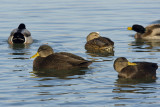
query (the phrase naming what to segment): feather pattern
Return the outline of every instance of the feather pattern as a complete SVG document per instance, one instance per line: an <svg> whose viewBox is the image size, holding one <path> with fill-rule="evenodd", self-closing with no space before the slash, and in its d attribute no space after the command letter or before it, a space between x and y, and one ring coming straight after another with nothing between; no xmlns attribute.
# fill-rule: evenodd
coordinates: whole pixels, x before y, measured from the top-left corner
<svg viewBox="0 0 160 107"><path fill-rule="evenodd" d="M91 40L88 41L87 39L87 43L85 45L85 49L89 51L97 51L102 52L100 51L107 52L113 52L113 50L114 42L110 39L106 37L97 36L95 39L95 37ZM89 35L87 36L91 36L93 35Z"/></svg>
<svg viewBox="0 0 160 107"><path fill-rule="evenodd" d="M8 39L8 43L12 44L15 43L22 43L26 44L34 42L33 41L31 35L31 33L26 29L24 24L22 23L21 23L18 28L12 30Z"/></svg>

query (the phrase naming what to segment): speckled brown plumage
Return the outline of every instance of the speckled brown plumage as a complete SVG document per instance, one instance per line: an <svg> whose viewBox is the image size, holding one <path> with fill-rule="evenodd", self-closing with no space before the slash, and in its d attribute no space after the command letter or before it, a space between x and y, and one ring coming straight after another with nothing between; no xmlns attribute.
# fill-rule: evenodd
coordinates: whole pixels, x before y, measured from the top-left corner
<svg viewBox="0 0 160 107"><path fill-rule="evenodd" d="M89 51L98 52L98 51L101 52L112 52L113 50L114 42L110 39L106 37L102 37L100 36L96 38L94 38L91 40L87 40L87 43L85 45L85 49ZM90 36L90 35L91 34L87 35Z"/></svg>

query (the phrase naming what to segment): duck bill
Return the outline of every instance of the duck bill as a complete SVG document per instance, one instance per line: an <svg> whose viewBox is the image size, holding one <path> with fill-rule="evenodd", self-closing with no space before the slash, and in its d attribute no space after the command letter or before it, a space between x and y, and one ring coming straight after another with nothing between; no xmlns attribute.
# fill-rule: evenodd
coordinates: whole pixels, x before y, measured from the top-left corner
<svg viewBox="0 0 160 107"><path fill-rule="evenodd" d="M126 29L131 30L132 30L132 27L129 27Z"/></svg>
<svg viewBox="0 0 160 107"><path fill-rule="evenodd" d="M138 65L136 63L128 62L128 65Z"/></svg>
<svg viewBox="0 0 160 107"><path fill-rule="evenodd" d="M40 55L39 54L38 51L36 54L29 58L34 58Z"/></svg>

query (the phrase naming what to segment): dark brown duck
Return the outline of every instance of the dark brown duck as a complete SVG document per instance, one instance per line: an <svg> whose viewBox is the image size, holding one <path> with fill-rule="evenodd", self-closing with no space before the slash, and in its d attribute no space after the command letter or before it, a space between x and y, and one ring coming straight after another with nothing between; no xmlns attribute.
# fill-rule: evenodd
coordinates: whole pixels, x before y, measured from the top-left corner
<svg viewBox="0 0 160 107"><path fill-rule="evenodd" d="M43 45L39 47L38 51L35 55L30 58L32 58L36 57L34 61L33 62L33 68L34 70L45 69L50 69L61 70L65 70L77 68L85 68L89 66L92 62L90 61L88 61L79 56L75 55L71 53L64 52L54 53L53 49L49 46L47 45Z"/></svg>
<svg viewBox="0 0 160 107"><path fill-rule="evenodd" d="M114 69L119 73L118 76L118 77L123 78L128 78L137 79L148 78L155 79L156 77L156 71L158 68L158 67L157 63L147 62L134 62L132 63L128 61L125 57L121 57L117 58L114 62Z"/></svg>

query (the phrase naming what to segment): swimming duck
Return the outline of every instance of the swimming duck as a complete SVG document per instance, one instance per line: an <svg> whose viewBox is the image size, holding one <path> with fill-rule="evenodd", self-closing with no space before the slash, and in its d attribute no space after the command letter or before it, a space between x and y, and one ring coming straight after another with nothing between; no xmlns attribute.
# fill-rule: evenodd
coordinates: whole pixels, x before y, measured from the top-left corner
<svg viewBox="0 0 160 107"><path fill-rule="evenodd" d="M134 62L132 63L128 61L125 57L121 57L117 58L114 62L114 69L119 73L118 76L118 77L127 78L135 79L148 78L155 79L156 77L156 71L158 68L158 67L157 63L147 62Z"/></svg>
<svg viewBox="0 0 160 107"><path fill-rule="evenodd" d="M85 68L89 66L92 62L90 61L88 61L81 57L73 54L71 53L64 52L54 53L53 49L50 46L46 45L41 45L38 50L36 54L31 57L32 58L36 57L34 61L33 62L33 69L37 70L40 69L49 69L62 70L66 70L76 68Z"/></svg>
<svg viewBox="0 0 160 107"><path fill-rule="evenodd" d="M113 52L113 50L114 42L108 38L104 37L101 37L99 34L99 32L92 32L87 36L86 40L87 38L87 43L85 45L85 49L89 51L98 52Z"/></svg>
<svg viewBox="0 0 160 107"><path fill-rule="evenodd" d="M131 27L128 27L128 30L133 30L137 32L135 35L135 38L150 39L160 39L160 24L153 24L148 26L144 28L142 25L135 24Z"/></svg>
<svg viewBox="0 0 160 107"><path fill-rule="evenodd" d="M19 27L11 31L11 33L8 39L8 43L11 44L16 43L25 44L29 44L33 42L31 35L31 34L26 28L25 24L22 23L18 26Z"/></svg>

